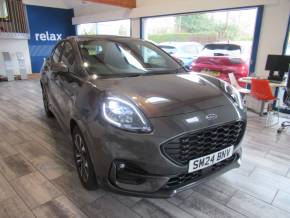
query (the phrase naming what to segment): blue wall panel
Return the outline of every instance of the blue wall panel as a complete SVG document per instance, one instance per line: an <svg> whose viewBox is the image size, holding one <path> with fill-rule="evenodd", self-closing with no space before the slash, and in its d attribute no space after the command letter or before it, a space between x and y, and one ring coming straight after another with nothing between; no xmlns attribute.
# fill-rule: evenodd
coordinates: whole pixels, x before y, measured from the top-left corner
<svg viewBox="0 0 290 218"><path fill-rule="evenodd" d="M43 62L43 58L47 57L50 54L51 50L58 40L63 39L68 36L75 35L75 29L72 24L73 10L71 9L62 9L46 7L36 6L27 5L27 12L30 31L30 39L28 43L29 47L30 57L31 55L32 72L36 73L40 71Z"/></svg>

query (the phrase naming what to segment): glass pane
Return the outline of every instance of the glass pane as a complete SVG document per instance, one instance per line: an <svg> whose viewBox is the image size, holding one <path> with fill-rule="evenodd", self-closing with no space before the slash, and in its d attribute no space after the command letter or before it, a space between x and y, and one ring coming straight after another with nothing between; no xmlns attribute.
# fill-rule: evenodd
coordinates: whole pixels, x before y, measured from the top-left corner
<svg viewBox="0 0 290 218"><path fill-rule="evenodd" d="M165 51L177 59L181 60L186 67L196 72L202 72L216 76L229 82L228 74L233 72L237 80L238 78L248 76L256 19L257 12L257 8L248 8L250 9L229 10L210 12L193 13L189 14L147 18L142 18L143 30L143 35L145 39L153 42L160 46ZM243 87L245 84L240 83Z"/></svg>
<svg viewBox="0 0 290 218"><path fill-rule="evenodd" d="M55 48L52 58L54 63L58 63L60 60L59 61L62 47L62 43L60 44Z"/></svg>
<svg viewBox="0 0 290 218"><path fill-rule="evenodd" d="M289 108L290 107L288 107L284 104L283 99L285 93L285 89L283 88L279 88L278 94L278 98L281 99L279 106L280 109L285 109ZM290 27L288 27L288 36L286 40L287 40L286 43L285 55L289 55L290 57ZM288 74L284 75L286 76L286 82L288 78ZM288 113L290 113L290 110L288 109L287 112ZM277 107L278 105L278 101L276 105Z"/></svg>
<svg viewBox="0 0 290 218"><path fill-rule="evenodd" d="M288 31L288 40L286 46L285 55L290 55L290 31Z"/></svg>
<svg viewBox="0 0 290 218"><path fill-rule="evenodd" d="M160 49L150 43L139 40L135 40L124 38L112 41L110 40L94 40L80 41L79 43L84 64L90 74L96 74L100 76L134 76L142 74L151 74L176 73L181 68L176 62Z"/></svg>
<svg viewBox="0 0 290 218"><path fill-rule="evenodd" d="M96 23L86 23L88 24L83 24L77 25L77 35L96 35Z"/></svg>
<svg viewBox="0 0 290 218"><path fill-rule="evenodd" d="M129 19L127 20L121 20L115 21L103 22L95 23L81 24L77 26L77 34L80 35L115 35L126 36L130 36L130 21Z"/></svg>
<svg viewBox="0 0 290 218"><path fill-rule="evenodd" d="M97 23L97 31L96 29L97 34L104 35L115 35L126 36L130 36L130 21L129 19L127 20L121 20L115 21L103 22Z"/></svg>
<svg viewBox="0 0 290 218"><path fill-rule="evenodd" d="M62 58L61 58L63 63L67 65L71 70L72 68L72 67L74 63L74 56L75 58L74 54L76 53L74 53L72 45L70 43L66 42L64 45L63 51Z"/></svg>
<svg viewBox="0 0 290 218"><path fill-rule="evenodd" d="M0 19L4 19L4 20L8 19L9 13L8 15L8 11L7 0L0 0Z"/></svg>

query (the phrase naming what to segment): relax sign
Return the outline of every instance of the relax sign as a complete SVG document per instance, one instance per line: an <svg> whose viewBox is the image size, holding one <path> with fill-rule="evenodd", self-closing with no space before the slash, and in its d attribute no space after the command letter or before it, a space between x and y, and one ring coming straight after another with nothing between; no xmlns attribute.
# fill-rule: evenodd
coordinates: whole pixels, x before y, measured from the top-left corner
<svg viewBox="0 0 290 218"><path fill-rule="evenodd" d="M39 41L58 41L62 39L62 34L49 33L47 30L45 33L35 33L35 40L37 41L41 40Z"/></svg>
<svg viewBox="0 0 290 218"><path fill-rule="evenodd" d="M53 48L59 40L61 40L71 35L75 35L75 28L71 23L73 15L73 9L66 9L46 7L33 5L27 5L27 13L30 30L30 38L28 42L31 59L32 71L35 72L40 72L43 63L43 59L48 56L49 56Z"/></svg>

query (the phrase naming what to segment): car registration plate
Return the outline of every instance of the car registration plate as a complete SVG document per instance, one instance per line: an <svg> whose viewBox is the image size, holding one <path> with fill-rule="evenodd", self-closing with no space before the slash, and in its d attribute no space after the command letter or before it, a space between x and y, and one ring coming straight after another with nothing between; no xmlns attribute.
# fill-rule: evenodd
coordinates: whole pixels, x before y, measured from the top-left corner
<svg viewBox="0 0 290 218"><path fill-rule="evenodd" d="M229 147L219 151L202 157L195 159L189 161L189 164L188 173L191 173L210 166L222 161L232 156L233 152L233 146L231 146Z"/></svg>

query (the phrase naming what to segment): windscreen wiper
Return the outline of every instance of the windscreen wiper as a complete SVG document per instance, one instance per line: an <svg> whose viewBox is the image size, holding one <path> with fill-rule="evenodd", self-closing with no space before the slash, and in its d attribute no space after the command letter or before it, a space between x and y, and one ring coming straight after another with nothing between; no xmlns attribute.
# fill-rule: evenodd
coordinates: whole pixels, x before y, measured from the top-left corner
<svg viewBox="0 0 290 218"><path fill-rule="evenodd" d="M165 71L159 71L153 72L155 71L149 72L142 74L142 76L159 75L166 74L174 74L179 73L181 69L183 69L183 67L181 68L179 68L175 70Z"/></svg>
<svg viewBox="0 0 290 218"><path fill-rule="evenodd" d="M122 74L121 73L117 74L98 74L102 77L137 77L142 75L142 73L126 73Z"/></svg>

